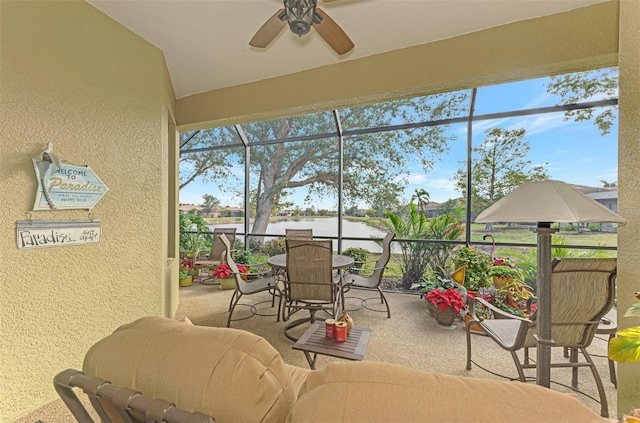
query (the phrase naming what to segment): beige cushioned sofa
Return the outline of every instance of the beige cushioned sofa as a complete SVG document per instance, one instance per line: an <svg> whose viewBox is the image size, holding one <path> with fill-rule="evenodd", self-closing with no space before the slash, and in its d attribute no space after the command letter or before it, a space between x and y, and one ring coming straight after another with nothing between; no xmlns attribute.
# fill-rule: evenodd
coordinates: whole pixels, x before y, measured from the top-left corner
<svg viewBox="0 0 640 423"><path fill-rule="evenodd" d="M149 397L167 400L186 410L199 411L214 416L217 423L256 422L500 422L606 422L573 397L532 384L453 376L421 371L387 363L367 361L359 362L337 361L319 370L311 370L286 364L276 350L263 338L248 332L235 329L194 326L161 317L145 317L123 326L94 345L86 354L83 370L87 376L105 378L115 385L137 389Z"/></svg>

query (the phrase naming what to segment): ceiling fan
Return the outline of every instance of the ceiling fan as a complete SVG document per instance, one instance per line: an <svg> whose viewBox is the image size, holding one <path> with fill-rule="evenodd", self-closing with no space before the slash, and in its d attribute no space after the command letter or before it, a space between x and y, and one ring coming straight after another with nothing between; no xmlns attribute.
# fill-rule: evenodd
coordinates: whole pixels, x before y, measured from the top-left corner
<svg viewBox="0 0 640 423"><path fill-rule="evenodd" d="M340 55L345 54L353 48L354 44L347 35L334 20L329 17L325 12L317 7L317 0L284 0L284 8L280 9L270 18L266 21L249 42L249 45L260 48L266 48L276 37L282 30L287 22L290 29L296 35L301 36L307 34L313 26L326 43ZM324 0L324 2L335 1L333 0Z"/></svg>

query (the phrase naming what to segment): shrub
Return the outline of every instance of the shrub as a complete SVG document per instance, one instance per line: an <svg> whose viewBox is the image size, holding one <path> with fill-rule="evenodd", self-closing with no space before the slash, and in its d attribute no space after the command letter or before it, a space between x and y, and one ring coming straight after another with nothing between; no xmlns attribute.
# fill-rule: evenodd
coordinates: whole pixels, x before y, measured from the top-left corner
<svg viewBox="0 0 640 423"><path fill-rule="evenodd" d="M264 252L269 256L273 256L286 253L286 249L285 238L277 238L272 240L271 240L264 243L263 248Z"/></svg>
<svg viewBox="0 0 640 423"><path fill-rule="evenodd" d="M464 233L461 223L452 215L444 215L429 219L419 212L416 205L412 202L409 206L408 212L403 215L397 215L393 213L387 213L389 220L383 222L386 229L394 233L400 238L419 240L419 241L398 242L402 253L401 258L398 263L403 273L401 284L403 288L408 288L413 284L421 280L425 273L429 271L435 275L445 276L451 268L451 260L455 244L426 242L423 240L444 240L453 241L459 239Z"/></svg>
<svg viewBox="0 0 640 423"><path fill-rule="evenodd" d="M531 248L524 251L520 249L510 249L504 248L497 253L510 256L519 269L523 272L524 283L528 285L536 292L537 286L537 248ZM552 258L560 258L569 257L578 258L582 257L587 258L592 258L607 257L604 250L587 249L583 250L569 249L561 247L552 247L551 252ZM559 245L567 245L566 238L562 236L552 236L552 244Z"/></svg>
<svg viewBox="0 0 640 423"><path fill-rule="evenodd" d="M246 249L240 249L235 252L233 258L236 263L241 264L248 265L250 261L251 254L250 250Z"/></svg>
<svg viewBox="0 0 640 423"><path fill-rule="evenodd" d="M355 247L349 247L341 253L346 256L352 257L354 259L354 263L351 267L351 271L357 274L362 267L363 263L367 261L369 256L369 251L363 248Z"/></svg>

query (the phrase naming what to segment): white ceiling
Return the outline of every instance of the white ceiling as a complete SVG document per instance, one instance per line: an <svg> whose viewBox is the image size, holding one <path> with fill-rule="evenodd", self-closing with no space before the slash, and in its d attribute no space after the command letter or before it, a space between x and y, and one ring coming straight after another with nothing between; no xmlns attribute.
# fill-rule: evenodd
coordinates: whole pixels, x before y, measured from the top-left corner
<svg viewBox="0 0 640 423"><path fill-rule="evenodd" d="M297 37L286 28L265 50L249 47L248 42L265 21L284 5L278 0L86 0L92 5L162 50L165 56L177 98L221 88L273 77L451 37L507 23L560 12L602 2L607 0L343 0L324 3L320 0L318 6L337 22L355 43L355 49L340 57L314 31L302 37Z"/></svg>

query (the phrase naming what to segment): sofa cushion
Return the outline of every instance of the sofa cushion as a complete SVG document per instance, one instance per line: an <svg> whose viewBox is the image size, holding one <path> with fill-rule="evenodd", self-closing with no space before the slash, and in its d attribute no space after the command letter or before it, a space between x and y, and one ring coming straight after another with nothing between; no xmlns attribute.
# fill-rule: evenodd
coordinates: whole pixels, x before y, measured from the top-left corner
<svg viewBox="0 0 640 423"><path fill-rule="evenodd" d="M577 400L567 395L532 384L438 374L387 363L364 361L360 362L335 362L322 369L312 372L306 379L294 408L287 419L287 423L340 422L479 422L606 422Z"/></svg>
<svg viewBox="0 0 640 423"><path fill-rule="evenodd" d="M301 369L294 371L293 366L284 363L279 353L264 338L242 330L187 325L177 321L160 317L145 317L117 329L114 333L98 342L86 354L83 369L85 374L106 379L118 386L126 386L141 391L147 396L167 400L186 410L203 412L214 416L217 423L234 422L283 422L294 403L296 394L308 371Z"/></svg>

